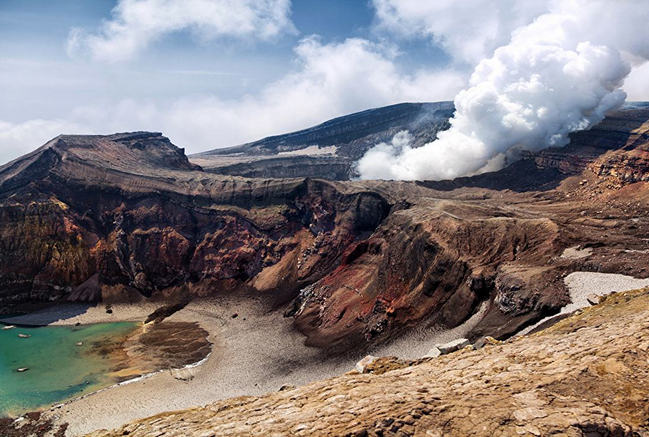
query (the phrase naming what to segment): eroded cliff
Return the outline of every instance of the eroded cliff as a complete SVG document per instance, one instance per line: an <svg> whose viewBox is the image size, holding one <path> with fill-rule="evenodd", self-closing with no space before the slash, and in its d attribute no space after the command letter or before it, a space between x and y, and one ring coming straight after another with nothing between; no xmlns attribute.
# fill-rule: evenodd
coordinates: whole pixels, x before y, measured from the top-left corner
<svg viewBox="0 0 649 437"><path fill-rule="evenodd" d="M408 327L429 325L456 326L472 315L483 302L487 305L486 315L472 332L473 337L488 334L503 339L523 326L555 312L569 300L562 279L570 271L587 270L647 276L649 225L649 186L644 182L649 110L642 106L620 110L592 130L574 135L570 146L529 155L498 172L441 182L334 182L310 179L248 179L205 172L160 134L142 132L107 136L65 136L56 138L38 150L0 168L0 312L13 312L27 304L67 300L105 302L205 297L237 290L265 296L291 316L311 345L342 348L389 340ZM588 249L583 256L563 256L566 248Z"/></svg>

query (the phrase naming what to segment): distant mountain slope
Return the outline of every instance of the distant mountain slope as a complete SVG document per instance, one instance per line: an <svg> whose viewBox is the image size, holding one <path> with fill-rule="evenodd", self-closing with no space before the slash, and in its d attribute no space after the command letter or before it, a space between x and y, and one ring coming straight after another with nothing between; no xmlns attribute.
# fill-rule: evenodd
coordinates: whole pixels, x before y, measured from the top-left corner
<svg viewBox="0 0 649 437"><path fill-rule="evenodd" d="M61 135L49 141L41 147L0 167L0 193L29 184L53 174L67 175L73 178L88 178L94 175L104 179L111 173L117 181L127 174L146 176L161 176L166 172L190 170L201 170L199 166L190 163L182 149L175 146L160 133L141 132L107 135Z"/></svg>
<svg viewBox="0 0 649 437"><path fill-rule="evenodd" d="M370 148L382 142L390 141L395 134L406 129L414 136L414 145L419 146L435 139L438 131L448 128L448 120L454 112L453 102L438 102L436 103L403 103L364 111L336 118L310 128L286 134L273 136L239 146L217 149L190 156L191 161L212 172L250 177L317 177L335 180L348 180L354 175L353 164Z"/></svg>
<svg viewBox="0 0 649 437"><path fill-rule="evenodd" d="M449 125L448 121L455 111L452 101L431 103L405 103L372 109L336 118L310 128L286 134L273 136L238 146L213 150L189 156L190 161L199 165L209 172L247 177L270 177L274 178L297 177L314 177L332 180L348 180L356 176L355 163L372 147L382 142L389 142L398 131L408 130L413 137L413 146L418 147L435 139L439 131L447 129ZM628 116L632 118L649 107L648 102L629 102L621 109L612 113L602 124L589 130L573 134L572 139L580 145L592 138L599 144L607 141L617 144L625 134L625 127L615 128L616 118L629 122Z"/></svg>

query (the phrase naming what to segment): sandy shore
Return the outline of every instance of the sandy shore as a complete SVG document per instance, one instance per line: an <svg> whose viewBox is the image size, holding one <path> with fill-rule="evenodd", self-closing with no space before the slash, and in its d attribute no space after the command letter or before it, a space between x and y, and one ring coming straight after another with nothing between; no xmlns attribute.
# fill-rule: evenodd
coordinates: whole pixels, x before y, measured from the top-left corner
<svg viewBox="0 0 649 437"><path fill-rule="evenodd" d="M130 421L167 411L204 405L221 399L244 395L257 395L278 390L283 385L301 385L349 371L368 351L353 353L342 356L326 356L321 350L304 346L304 337L292 328L292 319L284 318L281 311L271 311L261 300L248 296L225 296L214 300L193 302L166 320L184 322L197 322L206 330L213 345L213 351L202 365L180 371L167 370L134 382L113 387L71 401L46 411L58 421L69 423L68 436L81 435L97 429L118 427ZM47 316L37 313L14 319L16 323L39 323L45 320L57 319L52 324L95 323L117 321L141 321L156 308L157 304L145 303L136 305L113 305L113 314L106 314L104 306L88 307L82 312L70 315L70 308L62 308L61 317L56 317L56 308L49 309ZM415 331L392 342L369 351L373 356L395 355L406 358L422 357L436 344L462 337L480 320L486 305L475 316L460 327L446 331L424 330Z"/></svg>
<svg viewBox="0 0 649 437"><path fill-rule="evenodd" d="M590 306L586 298L592 294L600 296L604 296L612 293L649 287L649 279L639 279L619 274L591 272L573 272L565 277L564 282L568 288L570 295L571 303L563 307L557 315L547 317L519 332L517 336L524 335L531 331L536 327L558 315L569 314L579 309Z"/></svg>

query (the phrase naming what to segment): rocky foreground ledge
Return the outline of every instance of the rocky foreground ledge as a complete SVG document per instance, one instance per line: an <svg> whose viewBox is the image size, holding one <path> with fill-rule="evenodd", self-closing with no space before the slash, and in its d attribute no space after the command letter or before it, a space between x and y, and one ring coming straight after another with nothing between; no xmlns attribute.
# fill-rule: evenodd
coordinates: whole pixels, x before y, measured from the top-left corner
<svg viewBox="0 0 649 437"><path fill-rule="evenodd" d="M649 289L609 295L600 304L576 313L541 332L499 344L488 344L478 350L467 348L438 358L426 359L380 374L362 374L355 372L294 389L285 390L259 397L240 397L215 403L204 408L162 414L130 424L118 430L95 432L93 436L266 435L433 435L479 435L498 436L523 435L614 436L649 435Z"/></svg>

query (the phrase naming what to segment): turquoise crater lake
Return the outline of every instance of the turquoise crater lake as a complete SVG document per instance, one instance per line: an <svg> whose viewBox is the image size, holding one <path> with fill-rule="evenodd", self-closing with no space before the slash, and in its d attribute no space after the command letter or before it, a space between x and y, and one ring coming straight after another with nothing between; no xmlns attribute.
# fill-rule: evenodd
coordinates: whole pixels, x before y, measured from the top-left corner
<svg viewBox="0 0 649 437"><path fill-rule="evenodd" d="M133 331L138 324L129 322L120 322L75 326L17 327L10 329L3 329L6 325L0 324L0 417L17 415L66 400L113 384L119 381L111 374L113 364L110 355L102 345L114 343L115 339L122 339ZM26 372L17 372L20 368L27 368Z"/></svg>

